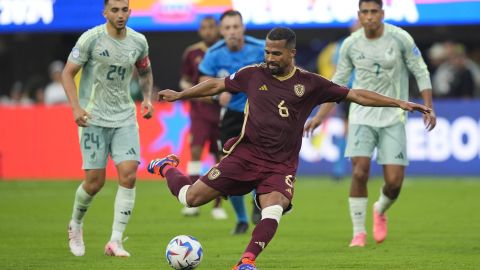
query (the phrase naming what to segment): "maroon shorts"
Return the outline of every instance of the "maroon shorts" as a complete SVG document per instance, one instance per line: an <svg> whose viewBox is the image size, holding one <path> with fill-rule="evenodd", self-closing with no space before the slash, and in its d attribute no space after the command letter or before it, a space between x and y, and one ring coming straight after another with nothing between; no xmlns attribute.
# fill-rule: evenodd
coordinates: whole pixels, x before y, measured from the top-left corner
<svg viewBox="0 0 480 270"><path fill-rule="evenodd" d="M219 138L219 129L218 122L212 122L207 119L197 118L192 118L190 130L191 142L191 146L204 146L208 141L210 144L210 152L217 154L220 150L217 145L217 141Z"/></svg>
<svg viewBox="0 0 480 270"><path fill-rule="evenodd" d="M287 172L284 165L278 164L277 169L267 168L250 162L239 157L227 155L220 163L214 167L205 175L199 179L209 186L225 195L230 196L244 195L255 189L258 195L265 194L275 191L280 192L291 201L293 197L295 177L295 171Z"/></svg>

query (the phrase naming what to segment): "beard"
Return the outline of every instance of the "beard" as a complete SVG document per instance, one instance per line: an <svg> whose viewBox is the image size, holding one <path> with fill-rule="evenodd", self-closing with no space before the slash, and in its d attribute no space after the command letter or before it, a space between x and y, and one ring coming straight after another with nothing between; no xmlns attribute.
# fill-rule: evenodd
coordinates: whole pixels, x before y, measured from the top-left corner
<svg viewBox="0 0 480 270"><path fill-rule="evenodd" d="M272 75L279 75L283 74L284 68L283 68L278 65L270 63L267 63L267 66L269 70Z"/></svg>

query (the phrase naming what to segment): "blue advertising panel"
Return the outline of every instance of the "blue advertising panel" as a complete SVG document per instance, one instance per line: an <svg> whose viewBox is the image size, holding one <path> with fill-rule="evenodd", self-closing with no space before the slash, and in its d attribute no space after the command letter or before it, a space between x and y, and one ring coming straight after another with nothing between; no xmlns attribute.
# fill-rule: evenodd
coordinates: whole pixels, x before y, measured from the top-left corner
<svg viewBox="0 0 480 270"><path fill-rule="evenodd" d="M410 164L407 168L407 173L414 175L457 175L480 176L480 101L453 100L451 101L435 101L435 108L437 115L437 125L433 131L427 132L424 126L422 116L418 113L410 114L406 127L407 133L407 150ZM344 131L343 123L341 119L333 117L317 129L312 138L304 138L300 155L300 164L298 173L311 175L320 174L333 174L334 167L338 159L342 158L337 141ZM382 173L381 167L373 160L372 173L377 175ZM346 168L350 174L350 164L347 159Z"/></svg>
<svg viewBox="0 0 480 270"><path fill-rule="evenodd" d="M169 31L196 30L201 19L207 15L217 16L227 9L236 9L241 12L248 29L268 29L275 25L288 25L294 28L347 27L357 18L358 0L274 0L139 0L129 2L132 10L129 26L141 31ZM83 31L105 21L102 15L104 0L83 0L79 1L61 0L0 0L0 32L37 32L62 31L66 32ZM443 25L480 24L480 0L388 0L384 5L386 21L399 25Z"/></svg>

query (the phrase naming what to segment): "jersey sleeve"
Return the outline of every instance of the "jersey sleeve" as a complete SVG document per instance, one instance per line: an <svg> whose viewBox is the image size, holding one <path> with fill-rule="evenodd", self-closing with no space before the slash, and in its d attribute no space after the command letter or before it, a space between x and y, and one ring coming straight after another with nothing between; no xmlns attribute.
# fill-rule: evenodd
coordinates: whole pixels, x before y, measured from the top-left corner
<svg viewBox="0 0 480 270"><path fill-rule="evenodd" d="M335 73L332 79L334 83L345 86L348 85L354 67L349 54L350 48L353 43L353 38L347 38L342 44L339 53L338 57L338 61Z"/></svg>
<svg viewBox="0 0 480 270"><path fill-rule="evenodd" d="M225 78L225 87L227 91L236 93L237 92L245 92L248 88L249 81L251 80L251 77L254 70L254 67L249 67L241 69L240 70L236 72Z"/></svg>
<svg viewBox="0 0 480 270"><path fill-rule="evenodd" d="M87 62L90 57L91 52L90 51L92 47L92 43L96 40L94 36L93 30L89 30L80 36L80 37L72 50L69 55L68 60L78 65L82 66Z"/></svg>
<svg viewBox="0 0 480 270"><path fill-rule="evenodd" d="M216 77L216 69L217 67L215 63L218 62L214 59L216 58L214 53L213 53L209 50L208 49L206 53L199 65L199 71L203 74L212 77Z"/></svg>
<svg viewBox="0 0 480 270"><path fill-rule="evenodd" d="M406 31L402 30L398 36L401 40L404 47L403 57L406 65L410 72L415 76L417 83L418 87L421 91L432 88L429 71L423 59L420 51L416 45L412 37Z"/></svg>
<svg viewBox="0 0 480 270"><path fill-rule="evenodd" d="M348 94L351 89L339 85L316 74L313 78L313 84L316 90L314 93L316 94L317 104L320 104L328 102L334 102L338 103L344 100Z"/></svg>
<svg viewBox="0 0 480 270"><path fill-rule="evenodd" d="M139 60L139 61L143 59L147 56L149 55L149 46L145 36L143 35L141 35L142 52L137 60Z"/></svg>
<svg viewBox="0 0 480 270"><path fill-rule="evenodd" d="M149 54L149 46L147 41L144 35L141 35L140 38L141 45L141 49L139 57L138 57L136 62L135 65L139 70L143 70L151 66L151 64L148 56Z"/></svg>

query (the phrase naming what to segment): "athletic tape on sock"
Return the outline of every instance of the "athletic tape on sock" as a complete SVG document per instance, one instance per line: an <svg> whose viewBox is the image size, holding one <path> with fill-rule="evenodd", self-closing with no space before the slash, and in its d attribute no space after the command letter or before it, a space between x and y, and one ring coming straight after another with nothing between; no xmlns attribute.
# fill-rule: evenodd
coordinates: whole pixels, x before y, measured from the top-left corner
<svg viewBox="0 0 480 270"><path fill-rule="evenodd" d="M265 207L261 212L262 218L260 219L267 219L267 218L276 220L278 224L279 222L283 212L283 207L282 207L279 205L272 205L274 206Z"/></svg>
<svg viewBox="0 0 480 270"><path fill-rule="evenodd" d="M187 192L190 186L191 185L184 185L180 190L178 195L178 199L180 203L187 207L190 207L187 202L186 199Z"/></svg>

